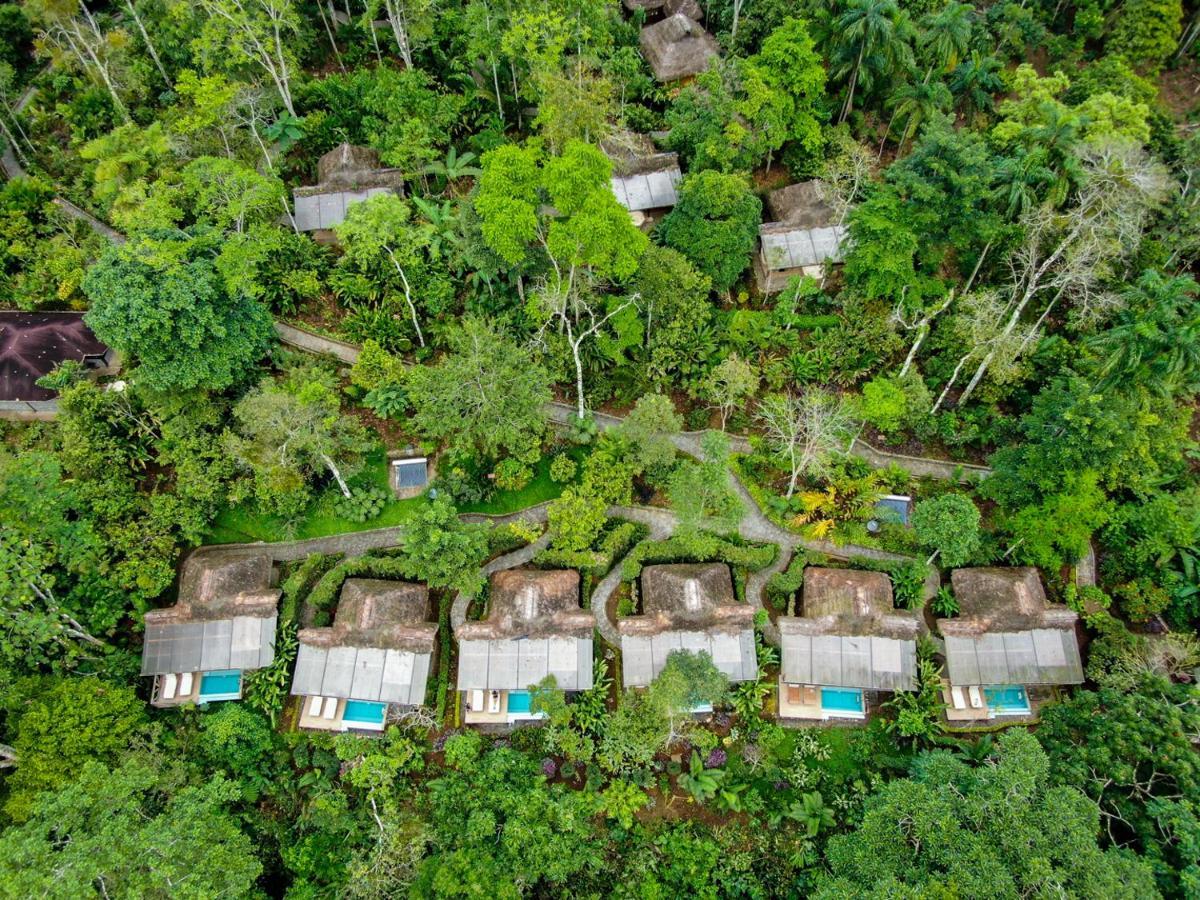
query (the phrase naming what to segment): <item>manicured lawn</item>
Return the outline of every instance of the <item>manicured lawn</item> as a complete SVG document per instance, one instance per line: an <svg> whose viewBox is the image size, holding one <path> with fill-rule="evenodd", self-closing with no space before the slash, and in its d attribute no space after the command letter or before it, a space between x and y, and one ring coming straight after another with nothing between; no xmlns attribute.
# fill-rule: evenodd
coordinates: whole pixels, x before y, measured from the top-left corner
<svg viewBox="0 0 1200 900"><path fill-rule="evenodd" d="M328 490L316 498L293 529L287 529L282 517L261 515L250 503L226 508L217 517L204 541L213 544L263 541L270 542L297 540L392 526L402 523L425 501L421 497L405 500L391 499L379 517L366 522L353 522L340 517L333 511L339 495L335 490ZM562 487L549 479L549 456L536 463L534 479L521 491L497 492L489 502L464 506L461 511L501 515L511 513L556 497L561 493ZM383 451L379 450L369 456L363 471L349 482L352 486L375 485L389 491L387 459Z"/></svg>

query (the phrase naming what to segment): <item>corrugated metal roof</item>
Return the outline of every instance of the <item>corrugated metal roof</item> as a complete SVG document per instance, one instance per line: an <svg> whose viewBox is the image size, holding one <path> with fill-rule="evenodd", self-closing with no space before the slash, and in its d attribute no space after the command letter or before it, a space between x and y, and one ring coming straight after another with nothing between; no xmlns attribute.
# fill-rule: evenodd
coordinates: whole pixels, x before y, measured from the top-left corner
<svg viewBox="0 0 1200 900"><path fill-rule="evenodd" d="M916 641L874 636L815 635L786 633L782 633L782 678L785 683L822 685L887 691L912 690L915 685L916 661Z"/></svg>
<svg viewBox="0 0 1200 900"><path fill-rule="evenodd" d="M767 231L765 225L760 234L762 258L767 270L782 270L822 264L827 260L837 263L842 261L841 246L847 230L844 226L831 226L808 229L798 228L784 231L778 230Z"/></svg>
<svg viewBox="0 0 1200 900"><path fill-rule="evenodd" d="M297 229L302 232L324 229L331 229L345 220L348 206L378 194L394 192L390 187L373 187L363 189L294 196L294 217Z"/></svg>
<svg viewBox="0 0 1200 900"><path fill-rule="evenodd" d="M460 690L484 689L489 690L524 690L539 682L549 674L554 676L559 688L566 691L589 690L593 685L592 638L543 637L533 638L478 640L461 640L459 647L457 684Z"/></svg>
<svg viewBox="0 0 1200 900"><path fill-rule="evenodd" d="M431 654L389 649L345 647L321 647L302 643L298 650L291 693L295 695L333 697L366 701L418 705L424 702L431 661Z"/></svg>
<svg viewBox="0 0 1200 900"><path fill-rule="evenodd" d="M987 684L1079 684L1084 680L1078 644L1073 629L1035 629L1026 631L985 633L977 636L946 635L945 640L948 677L953 685Z"/></svg>
<svg viewBox="0 0 1200 900"><path fill-rule="evenodd" d="M669 168L657 171L613 177L611 183L613 192L620 204L629 211L636 211L674 206L677 202L677 186L682 178L681 171L677 165Z"/></svg>
<svg viewBox="0 0 1200 900"><path fill-rule="evenodd" d="M396 472L397 486L403 488L426 486L428 479L427 461L424 457L420 459L402 460L393 461L393 466Z"/></svg>
<svg viewBox="0 0 1200 900"><path fill-rule="evenodd" d="M276 617L241 617L195 622L147 624L144 641L141 674L145 676L177 673L234 669L249 670L268 666L274 658Z"/></svg>
<svg viewBox="0 0 1200 900"><path fill-rule="evenodd" d="M625 687L643 687L649 685L665 666L670 653L677 650L708 653L716 667L733 682L749 681L757 677L757 662L752 629L744 629L737 632L665 631L651 635L622 635L622 653L623 679Z"/></svg>

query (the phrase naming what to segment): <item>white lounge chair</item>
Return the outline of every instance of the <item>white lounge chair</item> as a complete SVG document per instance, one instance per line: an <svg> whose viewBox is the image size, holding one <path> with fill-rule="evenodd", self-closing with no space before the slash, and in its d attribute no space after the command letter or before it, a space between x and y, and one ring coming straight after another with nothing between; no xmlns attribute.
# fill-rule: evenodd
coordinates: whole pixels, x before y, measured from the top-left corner
<svg viewBox="0 0 1200 900"><path fill-rule="evenodd" d="M308 705L308 715L311 717L319 717L321 714L324 700L324 696L311 696Z"/></svg>
<svg viewBox="0 0 1200 900"><path fill-rule="evenodd" d="M494 690L489 693L488 704L488 713L499 713L501 706L500 691Z"/></svg>
<svg viewBox="0 0 1200 900"><path fill-rule="evenodd" d="M176 698L177 676L173 673L168 673L163 677L162 694L162 699L167 700L172 700Z"/></svg>
<svg viewBox="0 0 1200 900"><path fill-rule="evenodd" d="M468 708L472 711L481 713L484 709L484 691L481 689L475 689L470 692L468 703Z"/></svg>
<svg viewBox="0 0 1200 900"><path fill-rule="evenodd" d="M968 689L968 693L970 701L971 708L976 709L984 709L984 700L979 686L975 685L971 685Z"/></svg>
<svg viewBox="0 0 1200 900"><path fill-rule="evenodd" d="M189 672L180 674L179 681L178 696L185 697L191 696L193 688L193 673Z"/></svg>
<svg viewBox="0 0 1200 900"><path fill-rule="evenodd" d="M338 704L338 699L334 697L326 698L323 715L324 720L333 720L336 716Z"/></svg>
<svg viewBox="0 0 1200 900"><path fill-rule="evenodd" d="M952 703L954 709L960 710L968 708L961 686L951 686L950 690Z"/></svg>

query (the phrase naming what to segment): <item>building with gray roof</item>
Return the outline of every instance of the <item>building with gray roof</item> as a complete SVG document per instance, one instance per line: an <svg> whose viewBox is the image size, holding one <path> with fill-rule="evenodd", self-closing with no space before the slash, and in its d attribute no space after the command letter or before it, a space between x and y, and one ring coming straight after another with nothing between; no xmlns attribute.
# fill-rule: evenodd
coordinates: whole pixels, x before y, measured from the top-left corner
<svg viewBox="0 0 1200 900"><path fill-rule="evenodd" d="M951 576L952 589L960 610L959 617L939 619L937 623L945 642L948 706L950 718L990 718L1000 715L1030 715L1038 688L1083 683L1084 677L1076 631L1077 614L1063 605L1049 603L1037 570L1031 567L980 567L955 570Z"/></svg>
<svg viewBox="0 0 1200 900"><path fill-rule="evenodd" d="M767 195L767 208L771 221L760 226L760 250L754 265L757 285L764 294L783 290L791 278L805 275L820 277L826 263L842 263L844 243L847 230L830 200L829 187L816 179L783 187Z"/></svg>
<svg viewBox="0 0 1200 900"><path fill-rule="evenodd" d="M185 563L176 605L147 612L144 617L145 629L141 674L154 679L151 701L156 707L241 698L243 672L268 666L273 661L279 592L272 587L274 577L272 557L260 553L216 550L193 554Z"/></svg>
<svg viewBox="0 0 1200 900"><path fill-rule="evenodd" d="M304 232L327 232L345 220L348 207L381 193L400 193L403 181L400 170L382 166L377 152L372 149L343 143L322 156L318 163L318 184L294 189L294 218L297 230Z"/></svg>
<svg viewBox="0 0 1200 900"><path fill-rule="evenodd" d="M805 570L802 600L803 616L778 618L782 647L779 706L780 717L815 719L842 717L863 718L876 693L913 690L916 682L916 639L920 626L915 612L894 609L891 580L884 573L847 569L810 567Z"/></svg>
<svg viewBox="0 0 1200 900"><path fill-rule="evenodd" d="M666 83L687 79L707 70L712 61L720 56L720 49L715 39L696 21L680 11L662 20L642 28L639 39L643 55L658 81Z"/></svg>
<svg viewBox="0 0 1200 900"><path fill-rule="evenodd" d="M327 730L382 729L389 705L416 706L424 703L438 625L432 619L428 588L422 585L386 580L351 578L344 583L332 627L302 629L298 634L298 651L291 693L301 697L301 727Z"/></svg>
<svg viewBox="0 0 1200 900"><path fill-rule="evenodd" d="M639 224L674 206L678 200L677 187L682 178L677 154L672 152L660 152L648 136L622 130L600 142L602 149L613 163L612 190L619 203L633 214Z"/></svg>
<svg viewBox="0 0 1200 900"><path fill-rule="evenodd" d="M578 571L568 570L509 569L491 575L487 619L462 623L455 632L459 645L457 687L463 694L466 723L473 724L508 724L531 716L528 689L552 675L559 689L569 692L589 690L593 684L592 664L594 619L591 613L580 608Z"/></svg>
<svg viewBox="0 0 1200 900"><path fill-rule="evenodd" d="M646 687L659 675L672 651L704 652L709 654L715 666L733 682L755 680L758 672L753 629L753 607L737 601L729 568L723 563L648 565L641 573L642 614L623 617L617 623L621 638L623 678L625 687Z"/></svg>

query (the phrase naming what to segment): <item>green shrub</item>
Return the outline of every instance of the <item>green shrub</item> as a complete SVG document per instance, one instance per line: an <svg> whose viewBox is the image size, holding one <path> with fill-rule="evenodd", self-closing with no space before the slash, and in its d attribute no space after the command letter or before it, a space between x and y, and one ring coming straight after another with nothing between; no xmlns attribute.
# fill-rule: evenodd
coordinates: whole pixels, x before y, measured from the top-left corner
<svg viewBox="0 0 1200 900"><path fill-rule="evenodd" d="M444 749L446 765L450 768L468 771L473 768L481 752L483 739L479 733L471 729L451 736L446 740Z"/></svg>
<svg viewBox="0 0 1200 900"><path fill-rule="evenodd" d="M797 551L786 569L771 576L766 585L767 598L778 611L786 613L790 598L802 587L804 578L804 571L810 560L805 553Z"/></svg>
<svg viewBox="0 0 1200 900"><path fill-rule="evenodd" d="M935 615L940 618L950 618L959 614L960 608L959 603L948 587L942 586L930 602L930 608Z"/></svg>
<svg viewBox="0 0 1200 900"><path fill-rule="evenodd" d="M509 457L498 462L494 470L494 483L498 489L508 491L519 491L528 485L533 476L533 470L521 460L514 457Z"/></svg>
<svg viewBox="0 0 1200 900"><path fill-rule="evenodd" d="M281 627L296 620L300 601L311 588L316 581L335 561L339 557L332 555L314 554L309 556L291 572L281 585L282 596L280 605L279 622Z"/></svg>
<svg viewBox="0 0 1200 900"><path fill-rule="evenodd" d="M566 484L574 479L578 469L577 462L566 453L560 453L552 459L549 469L549 475L552 481L559 484Z"/></svg>
<svg viewBox="0 0 1200 900"><path fill-rule="evenodd" d="M679 533L664 541L643 541L633 549L623 565L622 576L623 580L634 580L639 576L644 565L656 563L718 561L752 570L758 570L770 564L775 559L778 549L774 544L762 545L738 544L707 532L690 530Z"/></svg>
<svg viewBox="0 0 1200 900"><path fill-rule="evenodd" d="M374 486L352 488L349 497L342 496L335 504L334 511L340 517L349 521L360 523L372 520L381 514L388 501L388 493L384 489Z"/></svg>
<svg viewBox="0 0 1200 900"><path fill-rule="evenodd" d="M855 557L850 560L853 567L887 573L892 580L894 601L897 607L911 610L920 608L922 604L927 567L917 560L894 561L890 560L876 560L864 557Z"/></svg>

